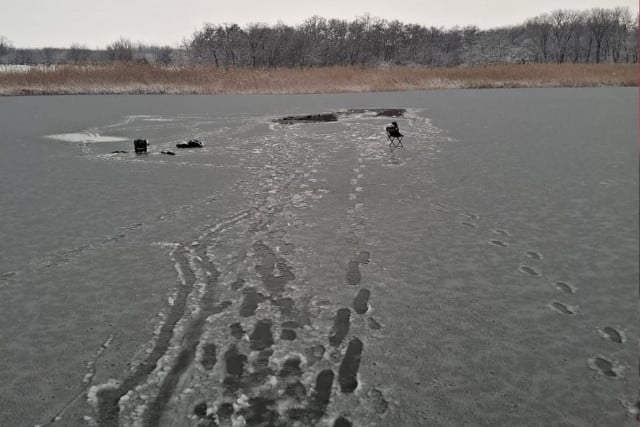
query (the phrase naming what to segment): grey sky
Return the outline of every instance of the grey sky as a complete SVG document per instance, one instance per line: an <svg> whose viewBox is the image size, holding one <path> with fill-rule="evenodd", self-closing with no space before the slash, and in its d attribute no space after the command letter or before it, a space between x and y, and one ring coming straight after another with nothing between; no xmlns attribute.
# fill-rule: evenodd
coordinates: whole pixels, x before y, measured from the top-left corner
<svg viewBox="0 0 640 427"><path fill-rule="evenodd" d="M448 28L453 26L476 25L483 29L521 23L527 18L559 8L584 9L595 7L607 7L628 6L633 14L638 12L638 0L322 0L318 1L292 0L38 0L0 0L0 35L5 35L18 47L68 46L73 43L84 44L91 48L103 47L122 36L137 42L174 45L189 37L205 23L237 23L241 25L254 22L273 24L280 20L286 24L296 24L313 15L351 20L366 13L372 16L431 26Z"/></svg>

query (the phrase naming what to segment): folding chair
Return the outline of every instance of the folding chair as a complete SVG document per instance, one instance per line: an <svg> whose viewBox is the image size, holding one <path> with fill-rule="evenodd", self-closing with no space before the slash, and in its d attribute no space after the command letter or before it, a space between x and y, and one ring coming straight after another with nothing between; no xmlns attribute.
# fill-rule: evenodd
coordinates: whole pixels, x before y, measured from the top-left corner
<svg viewBox="0 0 640 427"><path fill-rule="evenodd" d="M389 140L389 147L400 147L404 148L403 144L402 143L402 139L404 135L400 133L398 128L390 125L386 127L386 130L387 136Z"/></svg>

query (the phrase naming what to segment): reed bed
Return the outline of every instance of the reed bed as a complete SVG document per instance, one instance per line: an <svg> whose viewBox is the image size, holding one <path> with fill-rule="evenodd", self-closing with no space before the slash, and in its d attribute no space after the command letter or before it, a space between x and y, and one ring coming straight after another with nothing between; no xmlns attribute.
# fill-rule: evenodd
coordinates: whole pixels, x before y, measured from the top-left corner
<svg viewBox="0 0 640 427"><path fill-rule="evenodd" d="M0 73L0 95L97 94L282 94L398 91L453 88L490 88L638 86L638 73L637 64L501 64L473 67L445 68L397 67L383 68L341 67L306 68L302 69L283 68L271 69L219 68L207 66L188 66L174 67L145 64L125 64L91 65L61 65L50 69L36 68L26 71Z"/></svg>

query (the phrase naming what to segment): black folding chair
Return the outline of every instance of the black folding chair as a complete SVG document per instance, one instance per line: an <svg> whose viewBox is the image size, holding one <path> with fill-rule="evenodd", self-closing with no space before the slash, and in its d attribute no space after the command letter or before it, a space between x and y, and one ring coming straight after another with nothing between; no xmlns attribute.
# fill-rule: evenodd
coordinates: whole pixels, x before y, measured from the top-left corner
<svg viewBox="0 0 640 427"><path fill-rule="evenodd" d="M387 136L389 140L389 147L404 147L402 143L402 139L404 135L400 133L398 128L394 126L387 126L386 129Z"/></svg>

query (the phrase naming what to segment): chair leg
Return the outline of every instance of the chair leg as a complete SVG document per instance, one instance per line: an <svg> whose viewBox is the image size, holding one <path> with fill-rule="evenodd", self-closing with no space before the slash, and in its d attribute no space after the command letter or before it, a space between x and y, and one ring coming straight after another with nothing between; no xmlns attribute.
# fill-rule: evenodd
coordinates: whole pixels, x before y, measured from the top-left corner
<svg viewBox="0 0 640 427"><path fill-rule="evenodd" d="M388 136L389 144L389 146L390 148L397 147L395 148L400 147L404 148L403 144L402 143L402 137L392 137Z"/></svg>

